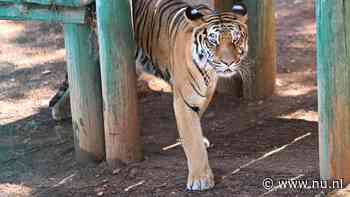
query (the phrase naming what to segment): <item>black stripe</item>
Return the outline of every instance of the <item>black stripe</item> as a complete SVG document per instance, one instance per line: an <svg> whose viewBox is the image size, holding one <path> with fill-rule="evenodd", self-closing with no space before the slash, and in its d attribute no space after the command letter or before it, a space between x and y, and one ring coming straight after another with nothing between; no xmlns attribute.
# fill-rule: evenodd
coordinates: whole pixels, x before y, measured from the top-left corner
<svg viewBox="0 0 350 197"><path fill-rule="evenodd" d="M179 28L179 26L181 22L182 21L184 20L183 15L183 14L185 10L177 16L176 17L174 20L174 24L173 22L172 27L168 27L170 28L170 34L173 35L174 28L176 30L180 29Z"/></svg>
<svg viewBox="0 0 350 197"><path fill-rule="evenodd" d="M180 11L180 10L184 8L185 7L176 6L178 7L176 7L172 10L170 10L168 16L166 26L168 29L168 35L171 35L172 31L171 30L170 24L173 19L174 19L176 13ZM179 4L177 5L181 5L183 4ZM173 8L168 8L171 9Z"/></svg>
<svg viewBox="0 0 350 197"><path fill-rule="evenodd" d="M199 66L197 62L193 59L192 60L193 64L194 64L202 76L203 77L205 77L205 73L204 72Z"/></svg>
<svg viewBox="0 0 350 197"><path fill-rule="evenodd" d="M153 57L153 52L154 46L152 45L157 45L158 43L151 44L153 43L154 34L155 18L156 17L154 11L153 11L151 16L150 19L150 23L148 31L147 44L146 42L148 52L152 62L154 62Z"/></svg>
<svg viewBox="0 0 350 197"><path fill-rule="evenodd" d="M149 0L147 6L146 4L142 11L141 15L137 16L135 16L141 18L141 23L138 27L137 25L138 30L137 33L138 34L137 41L142 45L144 44L140 38L139 36L143 35L143 34L147 32L144 32L144 29L148 19L148 16L147 18L149 10L148 8L150 4L151 0L150 2ZM141 46L142 48L145 46Z"/></svg>
<svg viewBox="0 0 350 197"><path fill-rule="evenodd" d="M201 97L206 98L206 96L203 96L199 91L199 89L198 91L194 84L190 82L190 84L192 88L197 94L197 95Z"/></svg>
<svg viewBox="0 0 350 197"><path fill-rule="evenodd" d="M147 1L142 1L141 4L139 4L135 2L133 3L133 7L134 5L136 9L134 9L134 18L135 18L140 15L140 11L144 10L142 9L145 5Z"/></svg>
<svg viewBox="0 0 350 197"><path fill-rule="evenodd" d="M200 96L204 98L207 96L201 94L199 90L200 88L198 84L196 79L195 78L192 74L190 70L187 68L187 71L189 75L192 80L192 82L190 82L190 84L193 90Z"/></svg>
<svg viewBox="0 0 350 197"><path fill-rule="evenodd" d="M179 93L186 106L196 113L199 114L200 108L197 106L193 106L188 103L185 99L181 91L178 90Z"/></svg>
<svg viewBox="0 0 350 197"><path fill-rule="evenodd" d="M176 30L170 35L172 39L173 38L174 38L180 30L184 31L188 31L187 30L189 26L189 24L185 21L187 20L182 20L180 21L179 22L177 26L175 27L178 27L174 29ZM183 18L184 17L180 18L183 19ZM175 39L174 40L175 42Z"/></svg>
<svg viewBox="0 0 350 197"><path fill-rule="evenodd" d="M181 2L168 1L166 2L161 6L160 5L159 12L160 12L158 24L162 24L161 22L164 18L164 14L167 14L167 11L171 8L175 7L179 5L183 5L185 3ZM170 13L167 18L168 21L170 17Z"/></svg>

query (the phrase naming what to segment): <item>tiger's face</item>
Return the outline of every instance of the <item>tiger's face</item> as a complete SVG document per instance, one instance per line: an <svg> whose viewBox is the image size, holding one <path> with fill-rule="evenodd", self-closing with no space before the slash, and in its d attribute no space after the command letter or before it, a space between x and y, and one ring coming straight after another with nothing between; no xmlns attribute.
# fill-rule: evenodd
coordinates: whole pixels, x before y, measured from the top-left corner
<svg viewBox="0 0 350 197"><path fill-rule="evenodd" d="M230 77L235 74L241 65L241 61L246 57L248 50L248 42L246 30L247 28L237 23L232 23L230 24L224 24L212 25L208 27L206 34L202 43L203 51L207 56L207 62L216 72L220 77Z"/></svg>
<svg viewBox="0 0 350 197"><path fill-rule="evenodd" d="M203 68L210 69L214 69L219 77L230 77L237 73L240 69L242 60L247 57L248 49L248 29L246 23L246 12L245 7L235 7L240 10L239 14L235 12L226 12L219 14L203 15L201 21L203 22L199 27L194 29L193 36L194 43L192 48L193 58L194 61Z"/></svg>

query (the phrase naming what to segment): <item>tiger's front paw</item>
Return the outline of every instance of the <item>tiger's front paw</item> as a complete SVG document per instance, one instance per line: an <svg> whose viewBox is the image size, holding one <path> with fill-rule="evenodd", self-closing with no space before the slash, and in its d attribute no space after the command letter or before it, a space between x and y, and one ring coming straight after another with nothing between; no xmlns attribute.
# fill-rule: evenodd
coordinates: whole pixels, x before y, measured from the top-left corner
<svg viewBox="0 0 350 197"><path fill-rule="evenodd" d="M211 169L209 169L200 174L190 174L188 178L187 187L187 191L202 191L207 190L213 188L215 184L214 179L213 173L212 173Z"/></svg>

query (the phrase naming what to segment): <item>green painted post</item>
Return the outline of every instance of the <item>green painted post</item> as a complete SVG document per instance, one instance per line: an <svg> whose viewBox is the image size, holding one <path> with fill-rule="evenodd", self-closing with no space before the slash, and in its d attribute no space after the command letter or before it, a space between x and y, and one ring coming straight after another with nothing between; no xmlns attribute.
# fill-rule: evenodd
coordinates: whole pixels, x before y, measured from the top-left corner
<svg viewBox="0 0 350 197"><path fill-rule="evenodd" d="M0 0L0 4L1 2L10 3L16 3L18 4L31 3L43 5L50 5L61 6L80 7L87 5L93 2L93 0Z"/></svg>
<svg viewBox="0 0 350 197"><path fill-rule="evenodd" d="M96 5L99 41L100 45L100 54L103 98L104 108L104 117L106 149L106 159L109 164L113 165L119 161L126 162L138 161L142 159L139 129L139 121L137 111L136 86L135 65L134 55L135 53L135 44L133 36L131 12L129 0L97 0Z"/></svg>
<svg viewBox="0 0 350 197"><path fill-rule="evenodd" d="M100 76L100 69L98 59L98 54L96 42L94 38L94 34L90 27L86 25L72 24L64 24L65 44L67 52L67 58L68 66L67 66L70 90L71 107L76 157L79 163L96 162L103 160L105 155L104 138L104 132L102 106L102 98Z"/></svg>
<svg viewBox="0 0 350 197"><path fill-rule="evenodd" d="M251 87L241 87L242 83L236 79L226 79L218 82L218 90L225 93L229 92L237 94L242 90L243 96L246 98L252 98L259 99L268 97L274 94L276 77L276 52L275 19L275 7L274 0L238 0L234 1L220 0L212 0L215 7L220 10L229 11L234 3L239 1L243 3L247 6L248 12L249 40L249 55L248 59L252 67L252 82Z"/></svg>
<svg viewBox="0 0 350 197"><path fill-rule="evenodd" d="M344 178L344 182L350 182L350 87L350 25L349 21L350 15L350 2L341 0L316 0L317 24L317 49L319 108L320 117L319 120L319 139L320 173L322 178L327 179L337 179Z"/></svg>

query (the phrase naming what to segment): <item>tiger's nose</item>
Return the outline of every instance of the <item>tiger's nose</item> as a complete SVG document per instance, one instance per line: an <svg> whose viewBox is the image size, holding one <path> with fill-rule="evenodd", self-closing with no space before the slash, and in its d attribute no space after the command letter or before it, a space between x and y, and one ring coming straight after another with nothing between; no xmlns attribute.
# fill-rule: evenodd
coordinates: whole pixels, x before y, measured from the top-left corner
<svg viewBox="0 0 350 197"><path fill-rule="evenodd" d="M232 47L224 46L222 47L220 47L218 52L221 62L227 65L231 65L235 63L238 59L239 61L239 55L234 51Z"/></svg>
<svg viewBox="0 0 350 197"><path fill-rule="evenodd" d="M239 64L240 63L240 59L238 58L236 59L222 59L222 63L226 64L227 65Z"/></svg>
<svg viewBox="0 0 350 197"><path fill-rule="evenodd" d="M227 65L231 65L231 62L233 61L227 60L222 60L222 64L223 63Z"/></svg>
<svg viewBox="0 0 350 197"><path fill-rule="evenodd" d="M231 65L231 62L232 64L235 60L235 59L232 54L223 54L221 57L221 62L227 65Z"/></svg>

